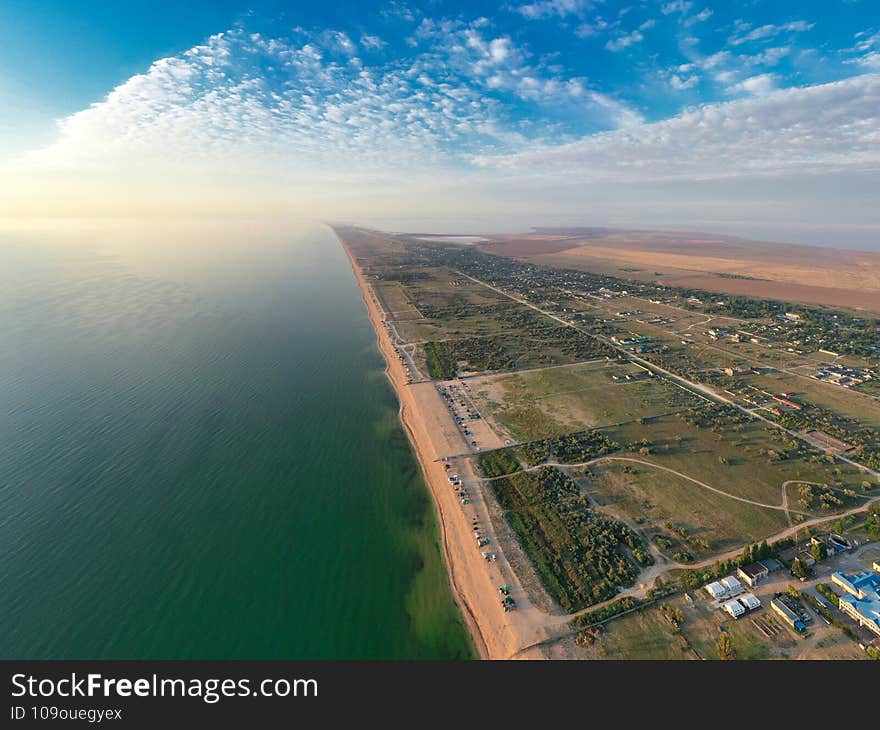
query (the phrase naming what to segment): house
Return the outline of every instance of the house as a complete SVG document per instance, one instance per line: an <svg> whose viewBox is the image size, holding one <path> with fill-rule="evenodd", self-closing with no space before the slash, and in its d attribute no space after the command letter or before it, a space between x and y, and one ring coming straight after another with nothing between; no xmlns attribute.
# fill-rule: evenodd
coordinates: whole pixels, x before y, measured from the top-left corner
<svg viewBox="0 0 880 730"><path fill-rule="evenodd" d="M704 588L713 600L718 600L726 596L727 596L727 589L720 582L716 581L705 586Z"/></svg>
<svg viewBox="0 0 880 730"><path fill-rule="evenodd" d="M803 633L806 627L798 615L778 599L772 598L770 604L776 613L781 616L786 623L799 633Z"/></svg>
<svg viewBox="0 0 880 730"><path fill-rule="evenodd" d="M839 608L862 626L880 636L880 576L865 570L864 572L850 576L837 572L832 575L832 581L843 588L848 593L839 599Z"/></svg>
<svg viewBox="0 0 880 730"><path fill-rule="evenodd" d="M721 606L722 609L736 619L740 617L746 613L746 609L742 603L735 599L730 599Z"/></svg>
<svg viewBox="0 0 880 730"><path fill-rule="evenodd" d="M879 573L880 573L880 561L875 561L872 565L873 570Z"/></svg>
<svg viewBox="0 0 880 730"><path fill-rule="evenodd" d="M733 576L728 576L721 579L720 583L725 587L727 594L733 597L743 592L742 585L738 579Z"/></svg>
<svg viewBox="0 0 880 730"><path fill-rule="evenodd" d="M754 371L749 367L738 367L726 367L722 369L723 373L731 377L750 374Z"/></svg>
<svg viewBox="0 0 880 730"><path fill-rule="evenodd" d="M784 565L778 560L774 558L763 559L758 562L766 568L770 573L775 572L784 568Z"/></svg>
<svg viewBox="0 0 880 730"><path fill-rule="evenodd" d="M754 587L769 575L769 569L759 562L754 562L741 567L737 569L737 574L750 587Z"/></svg>
<svg viewBox="0 0 880 730"><path fill-rule="evenodd" d="M753 593L746 593L736 598L744 607L748 611L753 611L759 609L761 606L761 601Z"/></svg>
<svg viewBox="0 0 880 730"><path fill-rule="evenodd" d="M789 398L783 396L771 395L772 399L794 410L802 410L802 405L794 401Z"/></svg>

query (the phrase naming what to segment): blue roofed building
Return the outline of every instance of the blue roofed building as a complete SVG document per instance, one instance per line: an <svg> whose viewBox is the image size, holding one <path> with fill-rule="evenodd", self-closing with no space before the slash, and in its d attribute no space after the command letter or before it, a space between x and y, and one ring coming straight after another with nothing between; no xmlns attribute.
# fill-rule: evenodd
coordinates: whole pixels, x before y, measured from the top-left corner
<svg viewBox="0 0 880 730"><path fill-rule="evenodd" d="M832 581L845 590L846 594L839 599L839 609L880 637L880 575L867 571L849 576L836 571L832 576Z"/></svg>

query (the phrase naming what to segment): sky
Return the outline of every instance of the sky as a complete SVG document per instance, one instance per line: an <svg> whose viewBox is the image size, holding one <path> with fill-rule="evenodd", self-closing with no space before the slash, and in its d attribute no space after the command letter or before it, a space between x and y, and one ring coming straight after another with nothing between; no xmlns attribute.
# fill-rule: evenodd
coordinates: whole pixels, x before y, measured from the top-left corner
<svg viewBox="0 0 880 730"><path fill-rule="evenodd" d="M876 0L748 0L739 3L692 0L511 0L507 2L237 2L0 0L0 218L282 215L388 223L403 229L478 231L522 229L531 225L564 224L680 227L859 248L880 248L880 6Z"/></svg>

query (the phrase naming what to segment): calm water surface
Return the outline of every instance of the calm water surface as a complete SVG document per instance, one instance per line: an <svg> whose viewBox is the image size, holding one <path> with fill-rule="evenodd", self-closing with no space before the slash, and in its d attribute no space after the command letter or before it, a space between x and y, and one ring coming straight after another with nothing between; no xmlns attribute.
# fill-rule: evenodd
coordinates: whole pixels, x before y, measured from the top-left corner
<svg viewBox="0 0 880 730"><path fill-rule="evenodd" d="M397 418L397 405L349 265L332 232L320 226L275 226L252 223L150 225L130 222L83 229L0 232L0 626L0 657L9 658L346 658L472 657L473 651L447 586L430 499Z"/></svg>

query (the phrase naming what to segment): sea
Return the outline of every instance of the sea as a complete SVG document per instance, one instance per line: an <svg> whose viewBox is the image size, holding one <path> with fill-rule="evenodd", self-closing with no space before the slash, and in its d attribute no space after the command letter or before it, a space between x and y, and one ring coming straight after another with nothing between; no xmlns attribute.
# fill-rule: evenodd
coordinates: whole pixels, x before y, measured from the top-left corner
<svg viewBox="0 0 880 730"><path fill-rule="evenodd" d="M398 405L348 260L330 228L311 222L116 220L23 225L0 233L0 659L469 659L476 655L448 585L431 498L398 418Z"/></svg>

